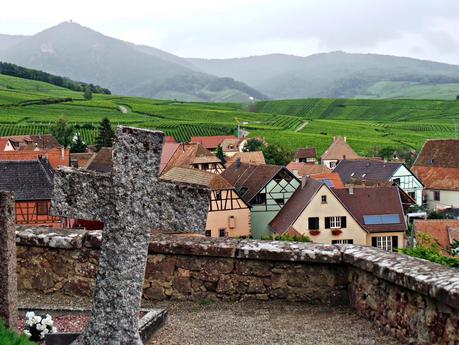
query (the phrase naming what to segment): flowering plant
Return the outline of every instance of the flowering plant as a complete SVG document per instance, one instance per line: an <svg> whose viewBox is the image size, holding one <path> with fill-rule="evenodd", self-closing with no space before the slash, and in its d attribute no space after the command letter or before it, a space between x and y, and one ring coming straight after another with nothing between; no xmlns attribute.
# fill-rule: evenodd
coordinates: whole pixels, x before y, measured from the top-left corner
<svg viewBox="0 0 459 345"><path fill-rule="evenodd" d="M56 327L54 327L54 322L49 314L43 315L37 315L33 312L26 312L26 319L24 333L27 337L33 341L40 341L44 339L47 333L56 333L57 331Z"/></svg>

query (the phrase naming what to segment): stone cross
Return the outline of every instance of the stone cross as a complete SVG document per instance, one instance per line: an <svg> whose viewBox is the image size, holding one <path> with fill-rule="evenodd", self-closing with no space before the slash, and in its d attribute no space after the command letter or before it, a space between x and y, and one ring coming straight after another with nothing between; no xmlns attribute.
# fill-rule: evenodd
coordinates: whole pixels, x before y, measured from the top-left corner
<svg viewBox="0 0 459 345"><path fill-rule="evenodd" d="M185 185L179 185L163 182L158 179L162 146L164 136L162 132L145 130L121 126L117 130L116 139L113 150L113 168L111 173L107 174L85 171L73 168L62 168L55 173L54 184L53 211L63 217L97 220L105 223L102 240L91 319L85 331L74 343L80 345L125 345L142 344L139 334L138 323L150 234L150 229L166 232L195 232L204 230L209 202L209 191L205 189L198 189Z"/></svg>
<svg viewBox="0 0 459 345"><path fill-rule="evenodd" d="M17 304L17 293L16 252L15 216L15 201L13 193L7 192L0 192L0 317L9 328L16 330L18 321Z"/></svg>

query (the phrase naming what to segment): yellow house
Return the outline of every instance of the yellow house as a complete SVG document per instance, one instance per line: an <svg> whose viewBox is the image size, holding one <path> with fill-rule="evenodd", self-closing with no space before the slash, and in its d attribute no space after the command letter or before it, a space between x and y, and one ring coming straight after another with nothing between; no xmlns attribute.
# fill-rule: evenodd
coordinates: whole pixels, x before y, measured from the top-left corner
<svg viewBox="0 0 459 345"><path fill-rule="evenodd" d="M297 189L277 216L271 221L270 226L273 232L280 234L284 233L306 235L310 237L313 242L329 244L354 244L372 246L391 251L404 246L405 233L407 229L399 188L395 186L383 186L359 188L330 188L324 183L309 178L305 178L301 187Z"/></svg>
<svg viewBox="0 0 459 345"><path fill-rule="evenodd" d="M235 189L228 181L218 174L196 169L180 167L173 167L162 175L160 179L164 181L168 181L176 183L184 183L209 188L210 192L210 202L206 225L205 235L208 237L226 237L247 238L251 236L250 209L248 205L238 194Z"/></svg>

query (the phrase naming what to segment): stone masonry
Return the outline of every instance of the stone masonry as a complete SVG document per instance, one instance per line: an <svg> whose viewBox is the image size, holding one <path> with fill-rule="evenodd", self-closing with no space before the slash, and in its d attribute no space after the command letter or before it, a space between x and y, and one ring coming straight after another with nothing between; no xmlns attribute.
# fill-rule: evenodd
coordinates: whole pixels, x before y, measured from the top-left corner
<svg viewBox="0 0 459 345"><path fill-rule="evenodd" d="M235 300L253 299L268 300L276 299L333 304L350 304L361 315L377 324L384 333L392 334L402 341L414 344L457 344L459 340L459 271L421 260L372 248L348 245L339 246L247 240L194 238L160 236L150 242L143 294L143 298L154 300L181 299L200 301L204 299ZM33 290L46 293L59 292L71 295L92 295L100 246L101 234L97 231L84 233L72 231L34 230L17 230L19 289L24 291ZM53 233L46 236L46 231Z"/></svg>

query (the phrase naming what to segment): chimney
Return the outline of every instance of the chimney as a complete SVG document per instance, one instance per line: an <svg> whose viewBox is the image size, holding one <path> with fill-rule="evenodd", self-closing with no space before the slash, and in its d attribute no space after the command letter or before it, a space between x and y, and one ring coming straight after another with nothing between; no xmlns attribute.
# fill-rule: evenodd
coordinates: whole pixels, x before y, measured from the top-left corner
<svg viewBox="0 0 459 345"><path fill-rule="evenodd" d="M345 135L343 139L344 139L344 142L347 142L347 137Z"/></svg>
<svg viewBox="0 0 459 345"><path fill-rule="evenodd" d="M236 160L236 166L238 169L241 165L241 160L242 159L238 158Z"/></svg>
<svg viewBox="0 0 459 345"><path fill-rule="evenodd" d="M354 195L354 187L351 183L351 185L349 185L348 189L349 195Z"/></svg>
<svg viewBox="0 0 459 345"><path fill-rule="evenodd" d="M309 179L309 176L305 175L301 180L301 188L304 188L306 185L306 181L308 177Z"/></svg>

